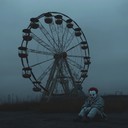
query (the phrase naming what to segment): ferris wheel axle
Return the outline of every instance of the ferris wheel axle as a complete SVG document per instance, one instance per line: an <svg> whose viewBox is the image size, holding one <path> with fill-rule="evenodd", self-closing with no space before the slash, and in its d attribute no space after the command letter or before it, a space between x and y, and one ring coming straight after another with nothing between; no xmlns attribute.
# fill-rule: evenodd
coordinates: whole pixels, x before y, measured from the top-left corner
<svg viewBox="0 0 128 128"><path fill-rule="evenodd" d="M57 59L66 59L67 57L67 53L65 52L61 52L63 53L58 53L54 54L54 58Z"/></svg>

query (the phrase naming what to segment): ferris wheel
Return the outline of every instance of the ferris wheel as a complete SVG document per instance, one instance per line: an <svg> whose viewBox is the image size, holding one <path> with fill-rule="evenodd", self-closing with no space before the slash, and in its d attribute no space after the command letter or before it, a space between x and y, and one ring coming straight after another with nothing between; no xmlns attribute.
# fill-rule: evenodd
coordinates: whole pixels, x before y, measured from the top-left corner
<svg viewBox="0 0 128 128"><path fill-rule="evenodd" d="M20 47L18 47L18 54L21 60L22 66L23 66L22 71L22 77L30 79L33 85L33 91L38 92L43 92L44 94L49 96L54 95L71 95L75 93L75 94L82 91L82 84L85 79L88 75L87 75L90 63L90 59L89 48L86 37L85 36L82 30L76 22L68 16L62 13L58 12L47 12L35 17L30 19L30 23L26 29L23 29L22 41Z"/></svg>

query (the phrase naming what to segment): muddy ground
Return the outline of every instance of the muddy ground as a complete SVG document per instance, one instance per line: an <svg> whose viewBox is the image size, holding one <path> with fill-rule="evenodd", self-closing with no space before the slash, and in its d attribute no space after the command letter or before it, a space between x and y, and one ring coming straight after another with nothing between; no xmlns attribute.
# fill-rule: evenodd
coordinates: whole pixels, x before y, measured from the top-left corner
<svg viewBox="0 0 128 128"><path fill-rule="evenodd" d="M103 122L91 122L87 123L79 122L75 122L74 123L73 118L77 116L77 113L45 113L38 111L14 111L16 112L10 111L0 111L0 128L128 128L128 112L118 113L109 113L108 116L108 120Z"/></svg>

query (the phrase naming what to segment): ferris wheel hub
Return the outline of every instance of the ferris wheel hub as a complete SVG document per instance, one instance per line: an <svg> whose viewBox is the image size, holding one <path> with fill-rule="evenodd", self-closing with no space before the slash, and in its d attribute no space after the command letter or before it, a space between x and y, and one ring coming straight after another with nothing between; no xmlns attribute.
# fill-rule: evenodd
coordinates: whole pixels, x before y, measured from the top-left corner
<svg viewBox="0 0 128 128"><path fill-rule="evenodd" d="M57 59L66 59L67 57L67 53L65 52L61 52L63 53L58 53L54 54L54 58Z"/></svg>

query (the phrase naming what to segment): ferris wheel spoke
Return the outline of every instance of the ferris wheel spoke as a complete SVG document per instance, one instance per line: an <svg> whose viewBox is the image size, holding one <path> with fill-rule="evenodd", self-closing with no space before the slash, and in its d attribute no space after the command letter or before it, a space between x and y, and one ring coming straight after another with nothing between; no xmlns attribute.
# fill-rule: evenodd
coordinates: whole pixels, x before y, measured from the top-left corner
<svg viewBox="0 0 128 128"><path fill-rule="evenodd" d="M72 57L79 58L84 58L86 56L82 56L74 55L69 55L68 53L68 57Z"/></svg>
<svg viewBox="0 0 128 128"><path fill-rule="evenodd" d="M75 36L74 33L74 31L69 38L68 38L66 42L67 42L65 46L66 48L67 49L70 45L72 42Z"/></svg>
<svg viewBox="0 0 128 128"><path fill-rule="evenodd" d="M65 47L65 46L67 42L66 42L68 37L69 31L70 30L66 27L65 26L64 32L62 36L62 37L63 46Z"/></svg>
<svg viewBox="0 0 128 128"><path fill-rule="evenodd" d="M50 64L43 72L39 77L38 80L41 81L45 78L45 76L49 75L48 74L48 72L50 72L52 64Z"/></svg>
<svg viewBox="0 0 128 128"><path fill-rule="evenodd" d="M70 75L67 67L66 64L63 64L63 69L62 66L60 70L63 71L61 72L66 74L63 74L63 76L70 79L72 77ZM71 74L72 72L73 76L77 77L76 76L78 77L78 75L73 69L71 65L70 67L70 63L68 63L71 70Z"/></svg>
<svg viewBox="0 0 128 128"><path fill-rule="evenodd" d="M76 79L79 79L78 71L77 73L76 70L73 70L75 69L71 67L73 66L69 63L70 68L73 75L73 77L74 75Z"/></svg>
<svg viewBox="0 0 128 128"><path fill-rule="evenodd" d="M50 74L47 80L46 87L48 89L50 85L51 81L52 82L56 69L57 64L57 60L56 59L53 63L52 67L51 68Z"/></svg>
<svg viewBox="0 0 128 128"><path fill-rule="evenodd" d="M54 59L52 58L53 59L49 59L35 64L30 66L30 67L34 67L44 63L50 61Z"/></svg>
<svg viewBox="0 0 128 128"><path fill-rule="evenodd" d="M57 30L58 39L58 43L60 51L64 51L63 38L63 22L61 25L57 25L57 28L58 32Z"/></svg>
<svg viewBox="0 0 128 128"><path fill-rule="evenodd" d="M67 34L66 33L67 26L66 28L65 26L64 31L62 35L62 42L64 45L64 38ZM65 36L65 34L66 34L66 35Z"/></svg>
<svg viewBox="0 0 128 128"><path fill-rule="evenodd" d="M59 38L59 41L60 47L63 46L63 40L62 42L63 32L63 22L61 25L57 25L58 34Z"/></svg>
<svg viewBox="0 0 128 128"><path fill-rule="evenodd" d="M81 70L83 67L75 61L69 58L67 59L70 61L68 61L72 66L76 67L76 68Z"/></svg>
<svg viewBox="0 0 128 128"><path fill-rule="evenodd" d="M81 44L79 43L77 44L74 46L73 46L66 51L67 52L75 48Z"/></svg>
<svg viewBox="0 0 128 128"><path fill-rule="evenodd" d="M54 51L53 50L49 45L44 42L46 41L44 41L38 37L38 36L33 33L32 34L33 39L37 42L42 46L48 50L50 51Z"/></svg>
<svg viewBox="0 0 128 128"><path fill-rule="evenodd" d="M54 23L53 23L49 25L49 27L52 37L54 43L59 49L59 37L58 32Z"/></svg>
<svg viewBox="0 0 128 128"><path fill-rule="evenodd" d="M39 27L41 31L44 35L47 40L53 48L56 52L56 46L55 48L56 41L55 43L54 39L50 34L40 22L40 26Z"/></svg>
<svg viewBox="0 0 128 128"><path fill-rule="evenodd" d="M77 87L76 86L75 81L75 78L74 78L69 65L66 59L65 63L69 73L72 80L73 86Z"/></svg>
<svg viewBox="0 0 128 128"><path fill-rule="evenodd" d="M53 55L53 53L49 52L42 51L31 49L27 49L27 52L35 53L39 54L48 55Z"/></svg>

